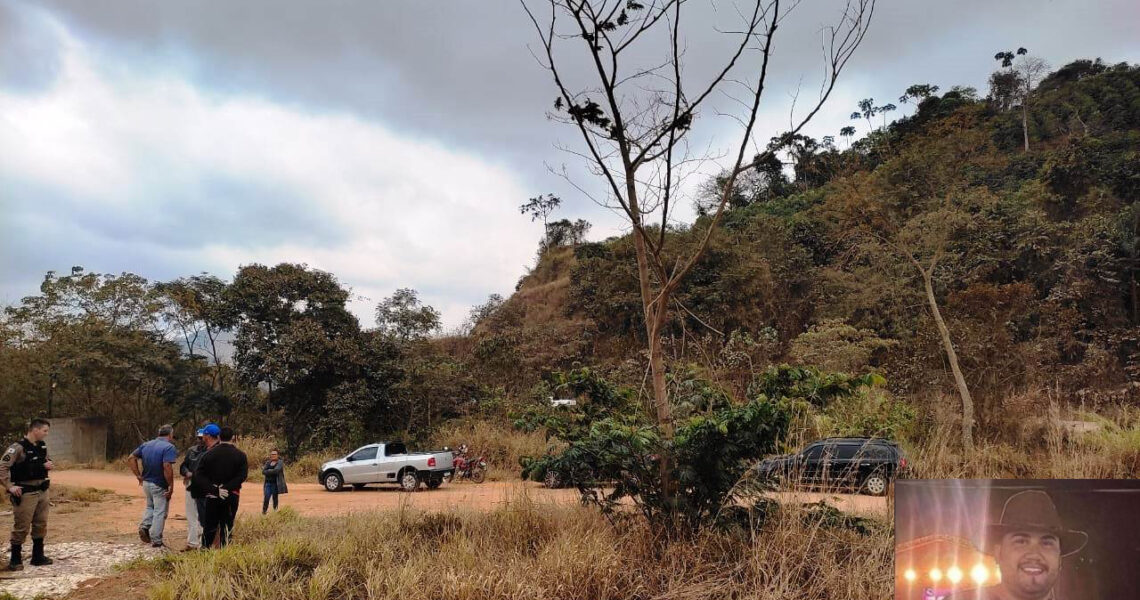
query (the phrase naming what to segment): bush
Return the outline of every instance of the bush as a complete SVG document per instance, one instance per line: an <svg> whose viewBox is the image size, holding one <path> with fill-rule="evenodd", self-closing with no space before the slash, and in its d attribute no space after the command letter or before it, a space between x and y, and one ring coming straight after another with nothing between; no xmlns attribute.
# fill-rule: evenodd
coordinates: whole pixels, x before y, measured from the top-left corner
<svg viewBox="0 0 1140 600"><path fill-rule="evenodd" d="M669 440L633 400L629 390L620 390L585 369L559 376L565 388L581 399L576 406L539 409L519 421L520 426L546 425L548 431L568 447L527 464L523 474L536 479L551 468L578 486L585 500L598 505L607 516L622 513L631 502L658 531L671 534L691 532L718 522L723 507L737 503L748 490L740 484L751 462L775 451L785 439L794 415L855 394L865 386L879 385L881 378L872 375L856 377L785 366L775 367L756 378L751 386L754 400L734 405L712 385L687 376L681 390L690 390L689 415L676 417L674 436Z"/></svg>

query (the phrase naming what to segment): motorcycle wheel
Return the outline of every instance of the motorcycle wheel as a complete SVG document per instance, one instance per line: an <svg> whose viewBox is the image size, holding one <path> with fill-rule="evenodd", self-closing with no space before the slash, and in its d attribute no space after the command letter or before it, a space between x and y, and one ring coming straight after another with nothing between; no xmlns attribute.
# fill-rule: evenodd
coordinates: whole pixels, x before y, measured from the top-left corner
<svg viewBox="0 0 1140 600"><path fill-rule="evenodd" d="M470 478L474 483L479 484L484 482L486 477L486 470L479 468L475 468L471 473Z"/></svg>

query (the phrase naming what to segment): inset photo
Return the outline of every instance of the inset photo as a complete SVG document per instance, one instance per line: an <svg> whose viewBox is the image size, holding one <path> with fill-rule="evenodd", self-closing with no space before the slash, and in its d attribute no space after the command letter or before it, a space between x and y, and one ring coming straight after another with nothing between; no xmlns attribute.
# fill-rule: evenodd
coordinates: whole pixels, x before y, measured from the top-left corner
<svg viewBox="0 0 1140 600"><path fill-rule="evenodd" d="M1140 589L1140 480L946 480L898 480L895 503L896 546L895 557L895 600L1079 600L1089 598L1133 598Z"/></svg>

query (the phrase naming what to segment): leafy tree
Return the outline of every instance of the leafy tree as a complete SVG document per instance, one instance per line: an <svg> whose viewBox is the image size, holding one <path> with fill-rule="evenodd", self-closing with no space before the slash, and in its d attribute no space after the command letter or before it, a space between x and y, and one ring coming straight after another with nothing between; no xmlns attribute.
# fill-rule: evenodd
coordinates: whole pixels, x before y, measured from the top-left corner
<svg viewBox="0 0 1140 600"><path fill-rule="evenodd" d="M850 118L853 120L863 119L867 121L869 131L874 129L870 119L879 113L879 108L874 106L874 98L866 98L858 102L859 110L851 113Z"/></svg>
<svg viewBox="0 0 1140 600"><path fill-rule="evenodd" d="M379 302L376 311L377 331L401 343L423 339L438 331L441 326L440 313L432 307L421 303L415 290L407 288L400 288L393 295Z"/></svg>
<svg viewBox="0 0 1140 600"><path fill-rule="evenodd" d="M314 442L314 427L328 410L329 393L337 386L360 378L368 362L358 322L346 307L349 295L332 274L296 264L282 263L272 268L256 264L242 267L225 293L228 321L236 326L234 359L239 373L250 384L268 386L267 403L285 411L284 429L292 455L305 444ZM373 388L373 404L375 409L382 400L378 386ZM378 409L360 414L379 418L383 415Z"/></svg>
<svg viewBox="0 0 1140 600"><path fill-rule="evenodd" d="M547 224L546 229L546 235L541 248L546 249L568 246L577 246L584 242L585 236L591 226L587 221L580 219L572 223L567 218Z"/></svg>
<svg viewBox="0 0 1140 600"><path fill-rule="evenodd" d="M995 59L1000 61L1002 67L1007 69L1006 78L1001 78L1000 85L1003 89L1016 83L1016 98L1021 104L1024 151L1028 152L1030 148L1029 142L1028 123L1029 105L1034 86L1047 71L1049 67L1045 61L1039 58L1028 56L1028 52L1025 48L1021 47L1016 50L1016 56L1021 57L1015 64L1015 54L1011 51L1003 51L995 54ZM991 90L995 84L995 79L991 76Z"/></svg>
<svg viewBox="0 0 1140 600"><path fill-rule="evenodd" d="M177 344L168 340L163 325L163 304L160 293L146 279L130 273L114 275L87 272L81 267L74 267L70 275L59 276L49 271L41 285L39 295L23 298L19 304L5 309L3 351L5 356L0 389L5 395L0 404L17 408L19 412L8 419L22 421L42 410L50 414L107 417L111 428L109 451L122 453L164 421L176 421L204 411L219 415L230 408L209 394L202 363L181 353ZM18 368L21 372L3 372Z"/></svg>
<svg viewBox="0 0 1140 600"><path fill-rule="evenodd" d="M561 199L553 194L545 194L530 198L528 202L520 206L520 214L530 214L532 221L542 218L544 226L544 230L548 229L548 218L561 204Z"/></svg>
<svg viewBox="0 0 1140 600"><path fill-rule="evenodd" d="M856 131L853 126L844 126L840 131L840 136L846 138L848 141L848 148L850 145L850 138L854 135Z"/></svg>
<svg viewBox="0 0 1140 600"><path fill-rule="evenodd" d="M225 379L228 368L223 362L219 344L221 337L230 331L225 303L226 283L216 276L203 273L189 278L180 278L172 282L156 284L156 289L164 298L166 302L163 313L164 317L180 335L186 347L186 353L192 357L200 350L208 355L213 365L211 377L212 385L219 390L225 387Z"/></svg>
<svg viewBox="0 0 1140 600"><path fill-rule="evenodd" d="M934 96L939 89L940 86L928 84L915 84L908 87L899 99L900 104L905 104L912 101L918 104L927 99Z"/></svg>
<svg viewBox="0 0 1140 600"><path fill-rule="evenodd" d="M526 463L526 475L538 479L548 470L570 475L586 500L601 507L607 516L616 514L625 501L631 502L663 535L681 535L712 524L729 525L735 512L728 508L751 497L746 472L756 459L776 451L788 430L796 405L827 405L833 400L856 394L865 386L879 385L879 378L825 374L810 369L774 368L756 378L753 400L734 405L715 386L694 377L675 383L684 398L674 439L666 440L634 401L632 391L617 388L587 369L557 376L555 387L580 400L572 407L536 407L515 423L524 430L545 427L550 436L566 445L563 449ZM667 463L683 493L671 496L658 473L661 463Z"/></svg>

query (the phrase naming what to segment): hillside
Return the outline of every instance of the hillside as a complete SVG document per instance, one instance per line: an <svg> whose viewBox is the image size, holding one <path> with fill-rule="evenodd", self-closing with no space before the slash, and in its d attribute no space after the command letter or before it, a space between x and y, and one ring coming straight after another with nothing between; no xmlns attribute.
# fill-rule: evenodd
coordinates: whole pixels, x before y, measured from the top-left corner
<svg viewBox="0 0 1140 600"><path fill-rule="evenodd" d="M886 375L891 390L919 403L954 390L918 275L907 255L940 258L933 273L933 289L978 405L978 420L991 434L1027 396L1094 406L1136 402L1136 377L1140 376L1140 297L1137 275L1140 228L1140 68L1085 60L1068 64L1045 78L1030 97L1028 128L1030 151L1022 149L1021 111L993 90L984 99L971 89L959 88L917 99L917 111L841 151L831 141L797 140L787 153L796 177L782 180L757 172L737 195L712 246L681 291L673 309L667 343L675 372L695 368L739 397L747 393L748 371L766 364L787 362L853 371L873 369ZM524 389L533 376L577 362L599 366L617 380L638 387L643 375L637 361L643 330L629 237L548 250L493 317L480 322L472 337L481 345L513 343L516 359L496 378ZM689 231L670 232L684 248Z"/></svg>

